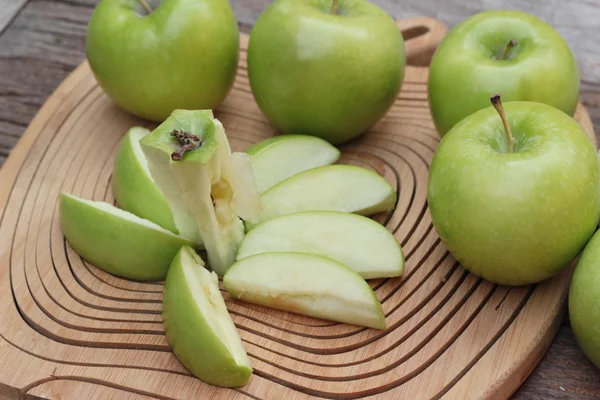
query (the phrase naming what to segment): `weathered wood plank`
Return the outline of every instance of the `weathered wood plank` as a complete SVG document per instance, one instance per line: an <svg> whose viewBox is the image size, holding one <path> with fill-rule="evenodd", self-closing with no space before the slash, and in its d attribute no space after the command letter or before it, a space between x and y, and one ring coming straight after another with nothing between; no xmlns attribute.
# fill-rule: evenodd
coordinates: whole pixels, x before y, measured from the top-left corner
<svg viewBox="0 0 600 400"><path fill-rule="evenodd" d="M600 398L600 371L589 361L578 347L571 328L563 325L552 345L530 377L512 397L516 400L536 400L540 399L551 400L591 400Z"/></svg>
<svg viewBox="0 0 600 400"><path fill-rule="evenodd" d="M5 30L10 23L24 6L28 0L0 0L0 34Z"/></svg>

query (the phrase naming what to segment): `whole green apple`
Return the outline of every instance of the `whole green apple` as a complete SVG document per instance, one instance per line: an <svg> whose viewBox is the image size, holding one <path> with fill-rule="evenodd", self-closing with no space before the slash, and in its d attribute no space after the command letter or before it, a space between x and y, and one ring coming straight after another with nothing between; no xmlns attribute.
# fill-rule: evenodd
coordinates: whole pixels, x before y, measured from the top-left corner
<svg viewBox="0 0 600 400"><path fill-rule="evenodd" d="M222 102L231 88L235 77L238 59L239 35L236 19L227 0L164 0L155 8L141 0L102 0L93 12L89 24L86 42L86 54L93 72L100 85L113 101L136 116L155 121L163 121L176 109L214 109Z"/></svg>
<svg viewBox="0 0 600 400"><path fill-rule="evenodd" d="M600 234L596 233L586 246L577 264L571 283L569 295L569 316L571 325L579 345L586 355L599 369L600 367L600 310L598 306L600 302Z"/></svg>
<svg viewBox="0 0 600 400"><path fill-rule="evenodd" d="M565 40L548 24L534 16L523 12L498 10L479 13L467 19L455 27L438 47L431 63L428 83L429 101L432 116L439 134L443 136L459 121L478 110L488 106L489 97L496 92L502 93L503 101L532 101L551 105L572 116L577 106L580 82L577 63Z"/></svg>
<svg viewBox="0 0 600 400"><path fill-rule="evenodd" d="M501 116L491 107L479 111L459 122L441 141L433 158L429 175L428 200L434 226L448 249L465 268L490 281L501 284L522 285L541 281L554 275L567 267L585 245L594 232L600 216L600 163L593 144L576 121L561 111L545 104L530 102L510 102L505 105L505 114L498 96L492 96Z"/></svg>
<svg viewBox="0 0 600 400"><path fill-rule="evenodd" d="M277 0L262 13L252 30L248 50L248 73L253 94L260 108L272 123L284 133L303 134L317 136L336 144L346 141L368 130L386 113L396 99L404 76L405 58L403 38L394 21L385 11L365 0L326 1L320 0Z"/></svg>

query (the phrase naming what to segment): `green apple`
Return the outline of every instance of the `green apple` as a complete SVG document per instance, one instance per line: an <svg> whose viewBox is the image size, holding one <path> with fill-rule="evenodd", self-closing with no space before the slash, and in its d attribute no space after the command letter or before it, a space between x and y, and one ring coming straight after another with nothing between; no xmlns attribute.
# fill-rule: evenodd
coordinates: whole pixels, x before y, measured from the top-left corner
<svg viewBox="0 0 600 400"><path fill-rule="evenodd" d="M210 384L227 387L237 387L245 385L249 380L252 373L251 364L234 324L228 312L218 286L218 279L216 274L205 269L203 260L189 247L183 246L173 260L166 279L163 296L163 321L167 339L175 355L184 367L198 378Z"/></svg>
<svg viewBox="0 0 600 400"><path fill-rule="evenodd" d="M578 261L571 283L569 295L569 313L570 323L578 343L586 356L600 369L600 310L599 306L600 302L600 233L596 233L586 246Z"/></svg>
<svg viewBox="0 0 600 400"><path fill-rule="evenodd" d="M73 249L82 257L110 274L130 279L149 281L163 280L166 276L171 261L181 246L194 244L149 221L106 203L86 200L61 192L59 201L60 221L63 234Z"/></svg>
<svg viewBox="0 0 600 400"><path fill-rule="evenodd" d="M323 139L306 135L283 135L264 140L255 144L246 150L247 154L251 155L252 166L257 188L261 194L262 193L281 181L291 176L309 169L334 163L340 158L340 151Z"/></svg>
<svg viewBox="0 0 600 400"><path fill-rule="evenodd" d="M437 49L431 63L428 82L429 102L432 116L439 133L443 136L459 121L478 110L488 107L489 96L500 91L504 101L533 101L551 105L572 116L577 106L580 82L579 71L576 61L565 40L548 24L534 16L520 11L494 10L479 13L458 24L444 39Z"/></svg>
<svg viewBox="0 0 600 400"><path fill-rule="evenodd" d="M329 165L308 170L292 176L274 186L260 196L261 210L257 217L246 221L246 228L251 229L260 223L279 216L304 211L340 211L368 215L393 209L397 198L396 192L392 187L383 177L372 171L361 167L348 165Z"/></svg>
<svg viewBox="0 0 600 400"><path fill-rule="evenodd" d="M538 282L555 275L569 265L591 237L600 217L600 166L598 156L592 143L578 123L562 111L544 104L531 102L508 102L503 109L498 96L492 96L497 111L492 106L479 111L461 121L442 139L434 155L430 170L428 192L429 209L436 229L449 250L462 265L476 274L495 283L514 285L523 285Z"/></svg>
<svg viewBox="0 0 600 400"><path fill-rule="evenodd" d="M403 80L406 61L403 38L394 21L384 10L365 0L328 1L318 0L276 0L261 14L251 32L248 49L248 74L253 94L260 108L274 125L285 133L314 135L335 143L342 143L370 129L390 109L398 94Z"/></svg>
<svg viewBox="0 0 600 400"><path fill-rule="evenodd" d="M172 213L166 200L152 179L146 160L139 143L140 139L150 133L148 129L141 127L132 127L122 139L114 164L114 169L112 177L112 186L115 199L121 208L142 218L149 220L174 233L179 233L174 221Z"/></svg>
<svg viewBox="0 0 600 400"><path fill-rule="evenodd" d="M250 156L244 153L232 153L223 127L210 110L189 111L185 110L175 110L173 114L140 142L153 178L169 203L181 235L185 237L196 237L195 243L202 242L207 252L210 267L221 276L235 260L238 247L244 235L244 227L240 218L249 219L255 218L260 209L260 198L254 182Z"/></svg>
<svg viewBox="0 0 600 400"><path fill-rule="evenodd" d="M256 254L275 252L296 252L318 254L335 260L351 268L366 279L402 276L404 261L401 246L391 232L378 223L364 216L340 212L326 211L307 211L274 218L259 225L246 235L239 247L237 259L240 260Z"/></svg>
<svg viewBox="0 0 600 400"><path fill-rule="evenodd" d="M235 263L224 276L223 283L227 291L233 298L273 308L328 320L380 329L386 329L385 317L380 303L372 289L361 276L347 266L328 258L317 255L304 253L263 253L242 259Z"/></svg>
<svg viewBox="0 0 600 400"><path fill-rule="evenodd" d="M176 109L214 109L222 102L233 85L238 63L239 35L236 19L228 0L179 0L147 1L141 0L101 0L90 18L86 40L86 54L91 68L99 84L114 102L136 116L155 121L163 121Z"/></svg>

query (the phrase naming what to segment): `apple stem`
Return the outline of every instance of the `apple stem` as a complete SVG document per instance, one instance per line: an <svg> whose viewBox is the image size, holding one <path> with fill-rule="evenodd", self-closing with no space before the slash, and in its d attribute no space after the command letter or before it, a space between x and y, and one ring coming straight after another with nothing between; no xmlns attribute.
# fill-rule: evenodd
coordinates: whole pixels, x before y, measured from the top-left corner
<svg viewBox="0 0 600 400"><path fill-rule="evenodd" d="M146 1L147 0L138 0L138 1L146 11L149 15L150 14L154 11L152 9Z"/></svg>
<svg viewBox="0 0 600 400"><path fill-rule="evenodd" d="M510 127L504 109L502 105L501 98L500 94L493 94L490 99L492 104L497 111L502 121L504 127L508 142L508 152L512 154L515 140L512 135Z"/></svg>
<svg viewBox="0 0 600 400"><path fill-rule="evenodd" d="M508 56L510 51L515 47L518 45L517 41L513 39L514 40L510 40L507 44L502 55L501 60L506 60Z"/></svg>
<svg viewBox="0 0 600 400"><path fill-rule="evenodd" d="M181 160L186 152L191 151L197 149L201 146L201 142L198 137L182 130L175 129L171 132L171 136L175 136L178 142L182 147L177 150L171 154L172 161L177 161Z"/></svg>
<svg viewBox="0 0 600 400"><path fill-rule="evenodd" d="M332 8L331 9L331 13L334 15L336 15L338 10L338 0L333 0Z"/></svg>

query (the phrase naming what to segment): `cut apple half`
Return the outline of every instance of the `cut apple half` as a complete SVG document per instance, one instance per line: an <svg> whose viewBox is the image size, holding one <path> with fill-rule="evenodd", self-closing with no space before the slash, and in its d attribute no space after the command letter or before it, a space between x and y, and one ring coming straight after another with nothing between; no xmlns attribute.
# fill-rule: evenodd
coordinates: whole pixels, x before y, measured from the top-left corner
<svg viewBox="0 0 600 400"><path fill-rule="evenodd" d="M251 229L260 223L276 217L297 212L317 210L349 212L364 215L368 215L393 209L396 201L396 192L388 182L380 175L370 170L361 167L349 165L329 165L311 169L295 175L279 183L261 195L261 211L258 218L249 220L246 224L247 229Z"/></svg>
<svg viewBox="0 0 600 400"><path fill-rule="evenodd" d="M317 167L335 163L340 157L340 151L328 142L320 138L307 135L281 135L256 143L245 151L251 156L253 171L258 191L262 193L278 183L298 173Z"/></svg>
<svg viewBox="0 0 600 400"><path fill-rule="evenodd" d="M250 157L244 153L232 153L223 127L210 110L189 111L185 110L176 110L166 120L140 142L148 163L152 176L169 203L178 227L184 219L187 227L185 237L196 237L195 242L203 244L207 252L210 267L221 276L235 260L238 247L244 235L244 227L240 218L249 219L255 218L260 209L260 198L254 182Z"/></svg>
<svg viewBox="0 0 600 400"><path fill-rule="evenodd" d="M225 275L223 282L226 289L232 298L273 308L318 318L379 329L386 329L386 322L381 305L372 289L360 275L348 267L334 260L317 255L304 253L263 253L242 259L234 264Z"/></svg>
<svg viewBox="0 0 600 400"><path fill-rule="evenodd" d="M104 202L86 200L61 192L59 202L60 221L63 234L75 252L94 265L111 274L129 279L148 281L164 280L171 261L182 245L193 245L193 242L180 237L156 224Z"/></svg>
<svg viewBox="0 0 600 400"><path fill-rule="evenodd" d="M337 261L353 269L365 279L402 276L404 265L404 259L401 246L391 232L383 226L369 218L355 214L327 211L307 211L274 218L259 225L245 236L239 248L237 259L240 260L256 254L276 252L297 252L321 255Z"/></svg>
<svg viewBox="0 0 600 400"><path fill-rule="evenodd" d="M133 127L126 134L121 141L114 165L112 180L112 188L115 199L121 208L142 218L149 220L174 233L179 233L174 221L172 213L166 200L152 179L145 157L138 142L151 131L143 127Z"/></svg>
<svg viewBox="0 0 600 400"><path fill-rule="evenodd" d="M163 293L163 322L167 339L175 355L182 365L196 377L210 384L226 387L238 387L247 384L252 372L251 364L234 324L228 312L218 286L218 278L216 274L205 269L203 260L190 248L186 246L180 249L170 266Z"/></svg>

